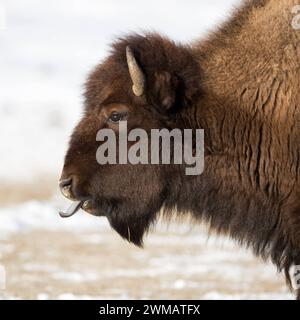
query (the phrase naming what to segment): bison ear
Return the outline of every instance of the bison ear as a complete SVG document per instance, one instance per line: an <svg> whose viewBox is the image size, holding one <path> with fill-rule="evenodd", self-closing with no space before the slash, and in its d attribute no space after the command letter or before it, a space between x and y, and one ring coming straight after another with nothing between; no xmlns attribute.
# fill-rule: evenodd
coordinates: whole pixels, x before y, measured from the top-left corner
<svg viewBox="0 0 300 320"><path fill-rule="evenodd" d="M177 92L179 84L178 78L166 71L154 72L154 81L152 93L155 104L161 108L165 110L169 110L175 106L176 102Z"/></svg>

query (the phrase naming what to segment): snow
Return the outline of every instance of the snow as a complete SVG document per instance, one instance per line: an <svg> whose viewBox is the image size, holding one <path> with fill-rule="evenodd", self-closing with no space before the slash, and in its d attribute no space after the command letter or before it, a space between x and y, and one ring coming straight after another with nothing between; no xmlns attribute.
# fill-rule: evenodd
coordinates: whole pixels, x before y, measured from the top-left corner
<svg viewBox="0 0 300 320"><path fill-rule="evenodd" d="M221 294L215 291L211 291L206 294L203 298L205 300L257 300L288 300L292 299L291 295L289 293L279 292L281 293L267 294L255 293L248 295L250 294L241 294L235 295L225 294Z"/></svg>
<svg viewBox="0 0 300 320"><path fill-rule="evenodd" d="M80 285L89 283L100 282L104 279L110 279L114 281L134 282L136 278L159 280L161 288L178 291L199 289L200 288L206 292L201 298L206 299L292 299L292 294L288 292L274 266L254 260L251 252L239 247L227 238L208 236L203 227L193 226L193 228L188 224L165 223L161 221L152 233L145 240L145 251L131 251L131 259L141 262L147 261L146 265L141 269L130 263L128 267L112 266L104 270L84 267L79 269L58 265L54 261L50 263L32 260L29 253L23 252L25 263L18 267L22 273L38 274L45 273L54 281L62 281ZM110 226L105 218L96 218L81 211L69 218L65 219L59 217L57 207L62 204L53 199L50 201L32 201L0 209L0 232L2 240L10 239L15 234L24 234L30 236L30 231L41 230L57 232L71 232L79 236L81 243L103 247L108 245L107 234L111 234ZM282 281L281 291L269 293L256 292L236 294L220 293L215 290L218 286L215 281L224 282L233 290L246 290L257 281L258 274L260 282L265 283ZM154 247L159 248L162 244L166 248L179 248L169 253L167 249L163 254L155 254L149 257L148 250ZM95 298L94 296L78 296L68 293L58 295L57 299L68 299L76 298L80 299ZM15 248L11 245L0 245L0 251L4 254L11 253ZM181 251L183 243L185 247L195 249L185 252ZM166 279L172 275L178 279L172 282ZM117 236L115 241L119 244L124 242ZM37 299L47 298L44 292ZM122 299L122 293L118 292L118 298ZM108 298L105 294L102 298ZM213 281L209 279L213 276Z"/></svg>
<svg viewBox="0 0 300 320"><path fill-rule="evenodd" d="M28 232L38 229L55 230L55 231L62 230L71 231L75 229L80 231L89 230L96 230L100 231L105 225L108 226L107 221L103 218L95 219L95 217L85 214L81 211L73 217L64 219L58 215L58 205L47 201L46 202L38 201L29 201L18 205L17 205L0 208L0 238L7 237L13 233Z"/></svg>
<svg viewBox="0 0 300 320"><path fill-rule="evenodd" d="M71 293L66 292L66 293L61 294L56 298L59 300L113 300L113 298L111 297L96 296L82 295L75 295ZM120 297L123 299L128 299L130 298L125 295L125 296Z"/></svg>

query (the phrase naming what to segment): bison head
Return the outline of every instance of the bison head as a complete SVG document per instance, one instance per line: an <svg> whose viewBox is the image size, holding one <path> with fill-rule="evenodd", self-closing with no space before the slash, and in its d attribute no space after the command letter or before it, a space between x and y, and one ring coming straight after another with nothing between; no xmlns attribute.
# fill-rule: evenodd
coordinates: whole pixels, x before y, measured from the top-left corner
<svg viewBox="0 0 300 320"><path fill-rule="evenodd" d="M178 189L184 180L180 166L169 165L119 164L111 164L99 165L96 159L96 153L100 143L96 141L96 136L99 130L107 128L117 131L119 121L127 120L128 131L135 128L141 128L145 130L167 128L191 128L190 112L194 112L192 106L199 95L199 67L189 48L178 45L155 34L142 35L136 35L119 40L113 44L110 56L93 71L86 82L84 115L74 130L71 137L60 182L60 187L64 195L70 199L80 201L77 206L94 215L105 215L114 229L124 238L137 245L142 245L143 235L155 220L157 214L171 196L174 185Z"/></svg>

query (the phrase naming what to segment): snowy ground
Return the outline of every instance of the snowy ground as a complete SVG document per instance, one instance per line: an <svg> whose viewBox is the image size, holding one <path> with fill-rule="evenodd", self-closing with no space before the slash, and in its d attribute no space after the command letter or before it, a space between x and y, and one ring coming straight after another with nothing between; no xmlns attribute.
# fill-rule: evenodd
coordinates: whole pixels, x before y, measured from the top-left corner
<svg viewBox="0 0 300 320"><path fill-rule="evenodd" d="M237 248L228 240L212 237L208 240L205 232L199 227L191 228L187 225L172 225L167 229L160 224L157 231L147 238L144 250L137 249L121 240L109 227L105 219L92 217L82 213L65 220L58 217L57 210L66 204L58 194L56 186L69 134L80 115L82 84L88 71L105 56L109 44L114 37L130 31L157 30L177 40L186 42L205 34L217 22L226 18L233 4L238 4L240 0L180 1L168 0L136 1L99 0L79 1L68 0L44 2L35 0L21 1L14 0L0 1L0 11L6 13L6 26L0 21L0 188L0 264L6 269L6 288L0 291L0 298L68 299L73 298L144 298L263 299L288 299L293 297L287 290L282 276L277 275L275 268L254 258L250 252Z"/></svg>
<svg viewBox="0 0 300 320"><path fill-rule="evenodd" d="M187 223L180 226L173 224L167 226L162 223L151 235L146 238L144 250L136 248L120 239L118 235L110 229L105 218L92 217L82 212L68 219L60 219L57 214L57 207L63 205L55 199L51 201L32 201L17 206L0 209L0 262L6 269L6 290L0 291L0 298L58 299L87 298L97 299L122 298L153 299L289 299L293 298L286 288L283 277L277 274L275 268L254 258L250 252L237 248L232 242L222 238L208 237L203 228L197 227L191 228Z"/></svg>
<svg viewBox="0 0 300 320"><path fill-rule="evenodd" d="M227 239L207 235L203 227L197 226L192 227L187 223L179 225L174 223L167 225L162 222L146 239L144 250L139 249L123 241L116 233L111 230L105 218L97 218L82 212L68 219L61 219L56 212L66 204L58 196L46 201L30 201L17 205L3 207L0 211L0 264L6 268L6 290L0 290L0 298L61 299L77 298L82 299L136 298L163 299L293 299L292 295L287 289L282 275L278 275L274 267L257 259L248 251L237 247Z"/></svg>

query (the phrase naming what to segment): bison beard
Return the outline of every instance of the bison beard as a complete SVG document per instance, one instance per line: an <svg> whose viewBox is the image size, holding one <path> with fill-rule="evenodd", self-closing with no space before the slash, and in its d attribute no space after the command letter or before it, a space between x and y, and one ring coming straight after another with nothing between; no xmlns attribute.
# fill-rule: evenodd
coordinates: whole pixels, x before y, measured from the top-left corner
<svg viewBox="0 0 300 320"><path fill-rule="evenodd" d="M155 219L155 211L151 214L143 212L142 215L132 209L133 205L126 210L126 208L119 209L119 208L112 210L107 216L107 217L112 228L119 233L120 236L130 242L140 247L144 246L143 245L143 236L148 230L151 224Z"/></svg>
<svg viewBox="0 0 300 320"><path fill-rule="evenodd" d="M144 207L140 208L138 203L131 203L124 201L120 202L116 201L111 201L108 203L103 199L97 202L96 206L100 212L105 212L108 220L112 228L123 238L139 247L143 247L143 238L144 234L148 231L150 226L154 223L156 218L156 214L159 209L158 205L145 209Z"/></svg>
<svg viewBox="0 0 300 320"><path fill-rule="evenodd" d="M165 216L190 214L197 222L205 222L216 232L230 236L242 245L252 248L256 255L273 261L279 270L285 270L287 282L291 284L289 271L293 264L300 265L300 100L300 69L299 65L300 31L291 27L291 5L294 0L250 0L220 29L203 41L196 42L189 46L179 45L157 34L133 35L120 39L113 44L110 56L91 73L86 84L84 115L73 133L66 157L60 185L65 196L73 200L89 201L95 205L91 212L95 215L106 215L112 227L124 238L141 247L143 236L156 220L158 212L162 211ZM97 133L102 128L117 129L110 116L114 111L127 118L128 130L141 127L148 132L151 128L205 129L205 168L202 176L185 176L184 166L158 165L100 165L96 163Z"/></svg>

